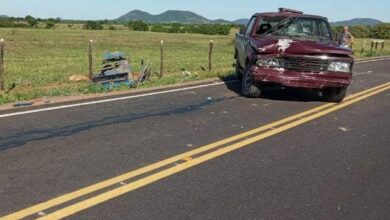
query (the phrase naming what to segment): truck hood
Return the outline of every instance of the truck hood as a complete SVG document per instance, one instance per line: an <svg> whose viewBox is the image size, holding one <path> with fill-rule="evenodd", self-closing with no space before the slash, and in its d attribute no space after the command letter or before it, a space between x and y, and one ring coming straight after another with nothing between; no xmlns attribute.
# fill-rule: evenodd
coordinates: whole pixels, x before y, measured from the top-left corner
<svg viewBox="0 0 390 220"><path fill-rule="evenodd" d="M320 41L300 40L285 38L276 39L274 38L269 38L256 38L251 42L251 46L255 48L259 53L266 54L303 54L307 55L326 54L341 55L348 56L352 56L353 52L348 49L340 47L333 42Z"/></svg>

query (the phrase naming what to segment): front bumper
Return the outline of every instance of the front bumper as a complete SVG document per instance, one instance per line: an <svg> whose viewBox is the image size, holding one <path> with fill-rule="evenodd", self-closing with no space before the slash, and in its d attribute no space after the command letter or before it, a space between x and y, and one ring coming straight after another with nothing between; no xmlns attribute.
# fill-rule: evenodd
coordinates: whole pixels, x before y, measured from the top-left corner
<svg viewBox="0 0 390 220"><path fill-rule="evenodd" d="M330 87L344 87L349 86L352 82L352 73L346 73L330 72L326 71L317 73L313 72L303 72L292 70L287 70L280 68L266 68L255 66L253 66L250 70L252 76L256 84L265 83L269 83L276 84L288 87L308 88L319 89Z"/></svg>

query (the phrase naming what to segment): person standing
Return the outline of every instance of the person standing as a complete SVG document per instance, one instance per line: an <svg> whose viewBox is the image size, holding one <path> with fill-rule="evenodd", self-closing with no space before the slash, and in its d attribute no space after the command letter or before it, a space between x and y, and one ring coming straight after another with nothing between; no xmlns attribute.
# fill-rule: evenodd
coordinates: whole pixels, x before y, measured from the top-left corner
<svg viewBox="0 0 390 220"><path fill-rule="evenodd" d="M352 34L349 31L349 27L344 25L343 30L341 34L340 42L339 42L341 47L349 48L351 44L352 43L354 38Z"/></svg>

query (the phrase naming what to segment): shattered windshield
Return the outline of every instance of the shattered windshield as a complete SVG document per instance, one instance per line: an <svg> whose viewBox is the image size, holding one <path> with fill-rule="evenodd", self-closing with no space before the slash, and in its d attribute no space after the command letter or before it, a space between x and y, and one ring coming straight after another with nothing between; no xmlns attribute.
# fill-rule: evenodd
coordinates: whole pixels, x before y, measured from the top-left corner
<svg viewBox="0 0 390 220"><path fill-rule="evenodd" d="M269 35L284 36L294 38L302 39L323 40L331 40L331 33L329 25L325 20L316 18L288 18L279 23L277 26L275 26L266 33L264 34Z"/></svg>
<svg viewBox="0 0 390 220"><path fill-rule="evenodd" d="M282 17L280 16L276 17L270 16L272 17L261 17L258 24L258 27L256 31L256 35L262 35L266 33L271 29L276 26L281 22L286 19L286 17Z"/></svg>

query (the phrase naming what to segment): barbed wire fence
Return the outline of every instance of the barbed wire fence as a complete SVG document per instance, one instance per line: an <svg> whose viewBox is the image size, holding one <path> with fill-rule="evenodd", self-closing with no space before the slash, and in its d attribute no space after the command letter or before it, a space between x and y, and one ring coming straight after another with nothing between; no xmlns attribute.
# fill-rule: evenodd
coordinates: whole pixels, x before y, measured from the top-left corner
<svg viewBox="0 0 390 220"><path fill-rule="evenodd" d="M65 44L58 45L54 43L52 49L48 50L51 53L41 57L38 52L31 54L24 52L23 47L19 46L17 41L13 38L8 42L4 39L0 39L0 90L5 90L7 86L7 82L15 81L19 76L15 76L13 71L21 71L26 70L26 66L35 66L35 70L39 67L50 69L59 69L58 76L53 78L65 80L68 75L61 72L61 66L66 65L73 67L72 71L76 73L80 73L90 77L98 71L101 59L99 55L107 51L107 47L101 46L99 41L93 39L86 41L83 48L76 48L74 52L64 54L62 51ZM157 76L162 77L166 76L166 73L172 71L172 66L180 66L177 57L172 50L176 50L177 44L161 40L159 44L155 43L154 51L152 55L143 58L135 56L136 58L131 57L132 65L139 67L142 60L153 59L152 67ZM197 59L198 68L192 65L190 57L183 60L188 60L187 66L191 66L191 68L206 72L211 72L216 69L214 63L217 57L222 56L221 51L216 51L216 45L214 40L210 40L199 49L204 52L194 51L198 54L203 54L202 57L195 57L192 59ZM361 42L352 44L351 47L355 52L355 54L375 56L389 52L390 41L368 39ZM34 48L39 48L43 43L42 42L23 42ZM31 80L38 75L32 72L27 74L30 78L25 81ZM179 72L187 69L184 67L173 70ZM6 67L7 65L12 66L12 69ZM50 56L50 62L46 61ZM24 79L18 79L19 81Z"/></svg>
<svg viewBox="0 0 390 220"><path fill-rule="evenodd" d="M14 79L18 77L14 75L13 69L24 69L25 66L45 66L57 66L68 63L77 61L77 64L84 63L83 67L77 69L81 69L82 74L88 75L90 78L99 70L100 60L99 54L102 54L108 51L98 45L100 43L92 39L85 44L85 49L79 49L77 53L63 55L60 48L53 47L50 54L45 54L45 56L39 56L39 53L33 54L24 52L22 47L13 39L9 42L3 39L2 39L0 47L0 90L6 90L6 83L12 81L7 79ZM171 45L161 40L161 44L159 48L155 47L156 51L160 50L160 55L157 60L156 56L153 58L155 62L153 65L155 72L160 78L165 76L164 72L170 72L167 67L177 65L175 56L168 50ZM203 65L199 65L202 71L213 71L214 41L211 40L207 45L208 49L203 52L204 56L203 60L208 60ZM30 42L28 46L39 48L41 43ZM178 73L186 68L178 68L177 71ZM143 61L151 58L146 57L141 59ZM5 68L6 62L11 68ZM35 74L31 73L26 75L32 76ZM20 79L19 81L25 80L27 81L30 79ZM48 57L50 58L50 62L47 61ZM133 66L141 66L137 64ZM61 71L57 74L61 75ZM159 63L156 62L158 59Z"/></svg>

